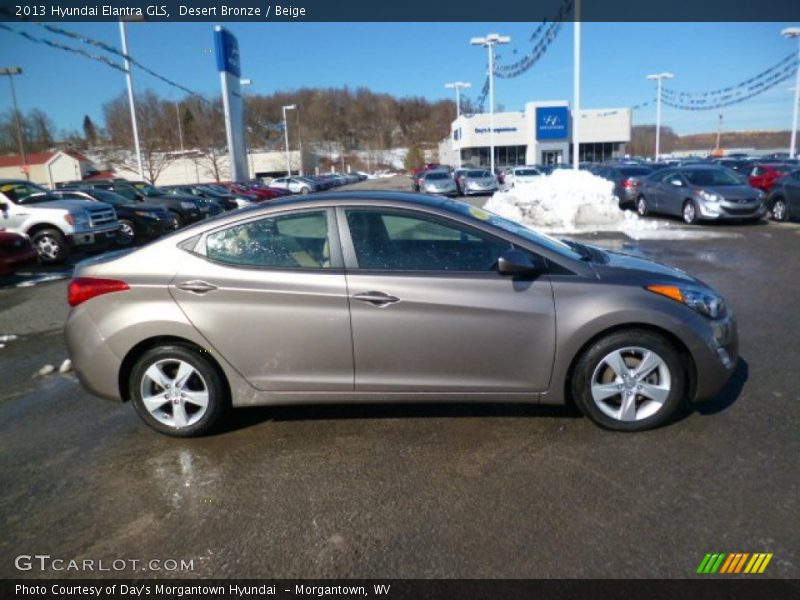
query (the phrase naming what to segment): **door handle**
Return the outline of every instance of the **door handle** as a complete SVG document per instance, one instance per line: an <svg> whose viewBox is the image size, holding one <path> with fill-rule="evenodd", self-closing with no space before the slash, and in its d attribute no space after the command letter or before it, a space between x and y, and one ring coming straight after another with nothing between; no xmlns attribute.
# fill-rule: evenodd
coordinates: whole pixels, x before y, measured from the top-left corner
<svg viewBox="0 0 800 600"><path fill-rule="evenodd" d="M356 294L352 297L357 300L369 303L375 306L381 307L390 304L399 302L399 298L382 292L374 291Z"/></svg>
<svg viewBox="0 0 800 600"><path fill-rule="evenodd" d="M190 281L179 283L176 287L181 290L192 292L198 294L202 294L219 289L218 287L203 281L197 280Z"/></svg>

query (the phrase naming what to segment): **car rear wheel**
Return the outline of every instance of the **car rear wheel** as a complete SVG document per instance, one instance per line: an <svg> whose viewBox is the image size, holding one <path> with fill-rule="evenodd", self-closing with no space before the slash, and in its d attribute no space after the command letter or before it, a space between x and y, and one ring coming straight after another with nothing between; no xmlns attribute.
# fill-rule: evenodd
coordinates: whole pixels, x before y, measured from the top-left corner
<svg viewBox="0 0 800 600"><path fill-rule="evenodd" d="M63 234L56 229L47 228L39 230L31 236L32 241L37 251L42 262L48 264L63 262L67 257L69 253L67 242Z"/></svg>
<svg viewBox="0 0 800 600"><path fill-rule="evenodd" d="M772 219L776 221L782 222L788 220L788 207L786 202L784 198L778 197L773 201L772 206L770 211Z"/></svg>
<svg viewBox="0 0 800 600"><path fill-rule="evenodd" d="M120 227L117 234L116 239L117 244L121 246L131 246L135 241L136 234L134 222L126 219L120 219L119 221Z"/></svg>
<svg viewBox="0 0 800 600"><path fill-rule="evenodd" d="M146 352L136 361L130 374L129 387L133 403L139 415L147 425L159 432L176 437L190 437L203 435L212 430L221 417L227 404L226 389L217 370L202 353L186 346L169 345L154 348Z"/></svg>
<svg viewBox="0 0 800 600"><path fill-rule="evenodd" d="M175 211L170 210L170 213L173 218L173 220L175 224L175 229L178 229L183 226L184 222L184 221L181 215Z"/></svg>
<svg viewBox="0 0 800 600"><path fill-rule="evenodd" d="M682 216L685 223L691 225L697 223L697 210L695 204L691 200L687 200L684 204L682 210Z"/></svg>
<svg viewBox="0 0 800 600"><path fill-rule="evenodd" d="M583 414L602 427L613 430L630 432L641 431L660 426L673 418L685 400L686 378L679 356L672 344L660 335L644 330L630 330L611 334L594 343L581 357L576 366L572 383L573 397Z"/></svg>
<svg viewBox="0 0 800 600"><path fill-rule="evenodd" d="M303 186L300 191L301 194L305 195L310 193L310 188L305 186Z"/></svg>
<svg viewBox="0 0 800 600"><path fill-rule="evenodd" d="M644 196L640 196L637 200L636 207L637 212L640 217L648 216L649 211L646 200Z"/></svg>

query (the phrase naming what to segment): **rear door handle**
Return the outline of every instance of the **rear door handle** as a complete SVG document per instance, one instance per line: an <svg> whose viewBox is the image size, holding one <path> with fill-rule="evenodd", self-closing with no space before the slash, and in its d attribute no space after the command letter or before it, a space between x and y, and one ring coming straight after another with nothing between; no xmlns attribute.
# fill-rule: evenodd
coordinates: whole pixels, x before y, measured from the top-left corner
<svg viewBox="0 0 800 600"><path fill-rule="evenodd" d="M208 283L204 281L196 280L179 283L176 287L181 290L192 292L198 294L203 294L211 291L218 290L217 286Z"/></svg>
<svg viewBox="0 0 800 600"><path fill-rule="evenodd" d="M371 292L360 293L353 296L354 299L372 304L374 306L386 306L386 305L399 302L399 298L379 291L369 291Z"/></svg>

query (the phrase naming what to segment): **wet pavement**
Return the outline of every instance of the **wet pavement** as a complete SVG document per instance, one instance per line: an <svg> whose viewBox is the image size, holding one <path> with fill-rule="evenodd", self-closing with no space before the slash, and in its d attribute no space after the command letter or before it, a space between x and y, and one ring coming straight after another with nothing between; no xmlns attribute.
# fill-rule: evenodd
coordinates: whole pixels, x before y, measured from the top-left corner
<svg viewBox="0 0 800 600"><path fill-rule="evenodd" d="M62 559L192 560L190 572L142 571L130 568L104 575L228 577L691 577L706 552L774 552L765 577L800 577L800 535L797 530L800 441L800 320L796 309L800 293L800 225L772 225L713 228L715 239L631 241L621 235L583 236L586 241L631 251L684 268L721 291L739 317L742 360L731 382L715 400L697 406L676 423L652 432L630 435L603 432L571 409L512 405L341 406L236 410L220 433L203 439L179 440L156 434L139 421L132 407L96 399L83 392L72 375L34 375L46 362L57 366L67 356L59 327L66 313L66 280L0 288L0 334L18 334L0 354L0 576L88 576L92 573L14 570L14 556L45 553Z"/></svg>

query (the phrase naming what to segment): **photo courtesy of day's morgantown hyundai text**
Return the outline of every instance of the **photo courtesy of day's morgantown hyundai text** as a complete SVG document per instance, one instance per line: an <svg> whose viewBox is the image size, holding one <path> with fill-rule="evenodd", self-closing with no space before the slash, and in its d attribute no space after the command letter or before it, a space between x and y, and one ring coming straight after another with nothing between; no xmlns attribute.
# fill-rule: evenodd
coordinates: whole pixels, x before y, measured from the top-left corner
<svg viewBox="0 0 800 600"><path fill-rule="evenodd" d="M574 402L587 417L604 428L631 432L653 428L674 419L687 401L711 398L726 384L738 361L737 325L729 305L713 289L683 271L645 259L577 242L562 242L513 221L456 200L410 193L353 191L303 195L225 213L180 230L146 246L86 260L77 266L68 292L71 308L65 328L69 353L81 383L96 396L132 402L142 419L157 431L174 436L196 436L211 431L229 406L343 402L349 403L463 401L559 404Z"/></svg>

